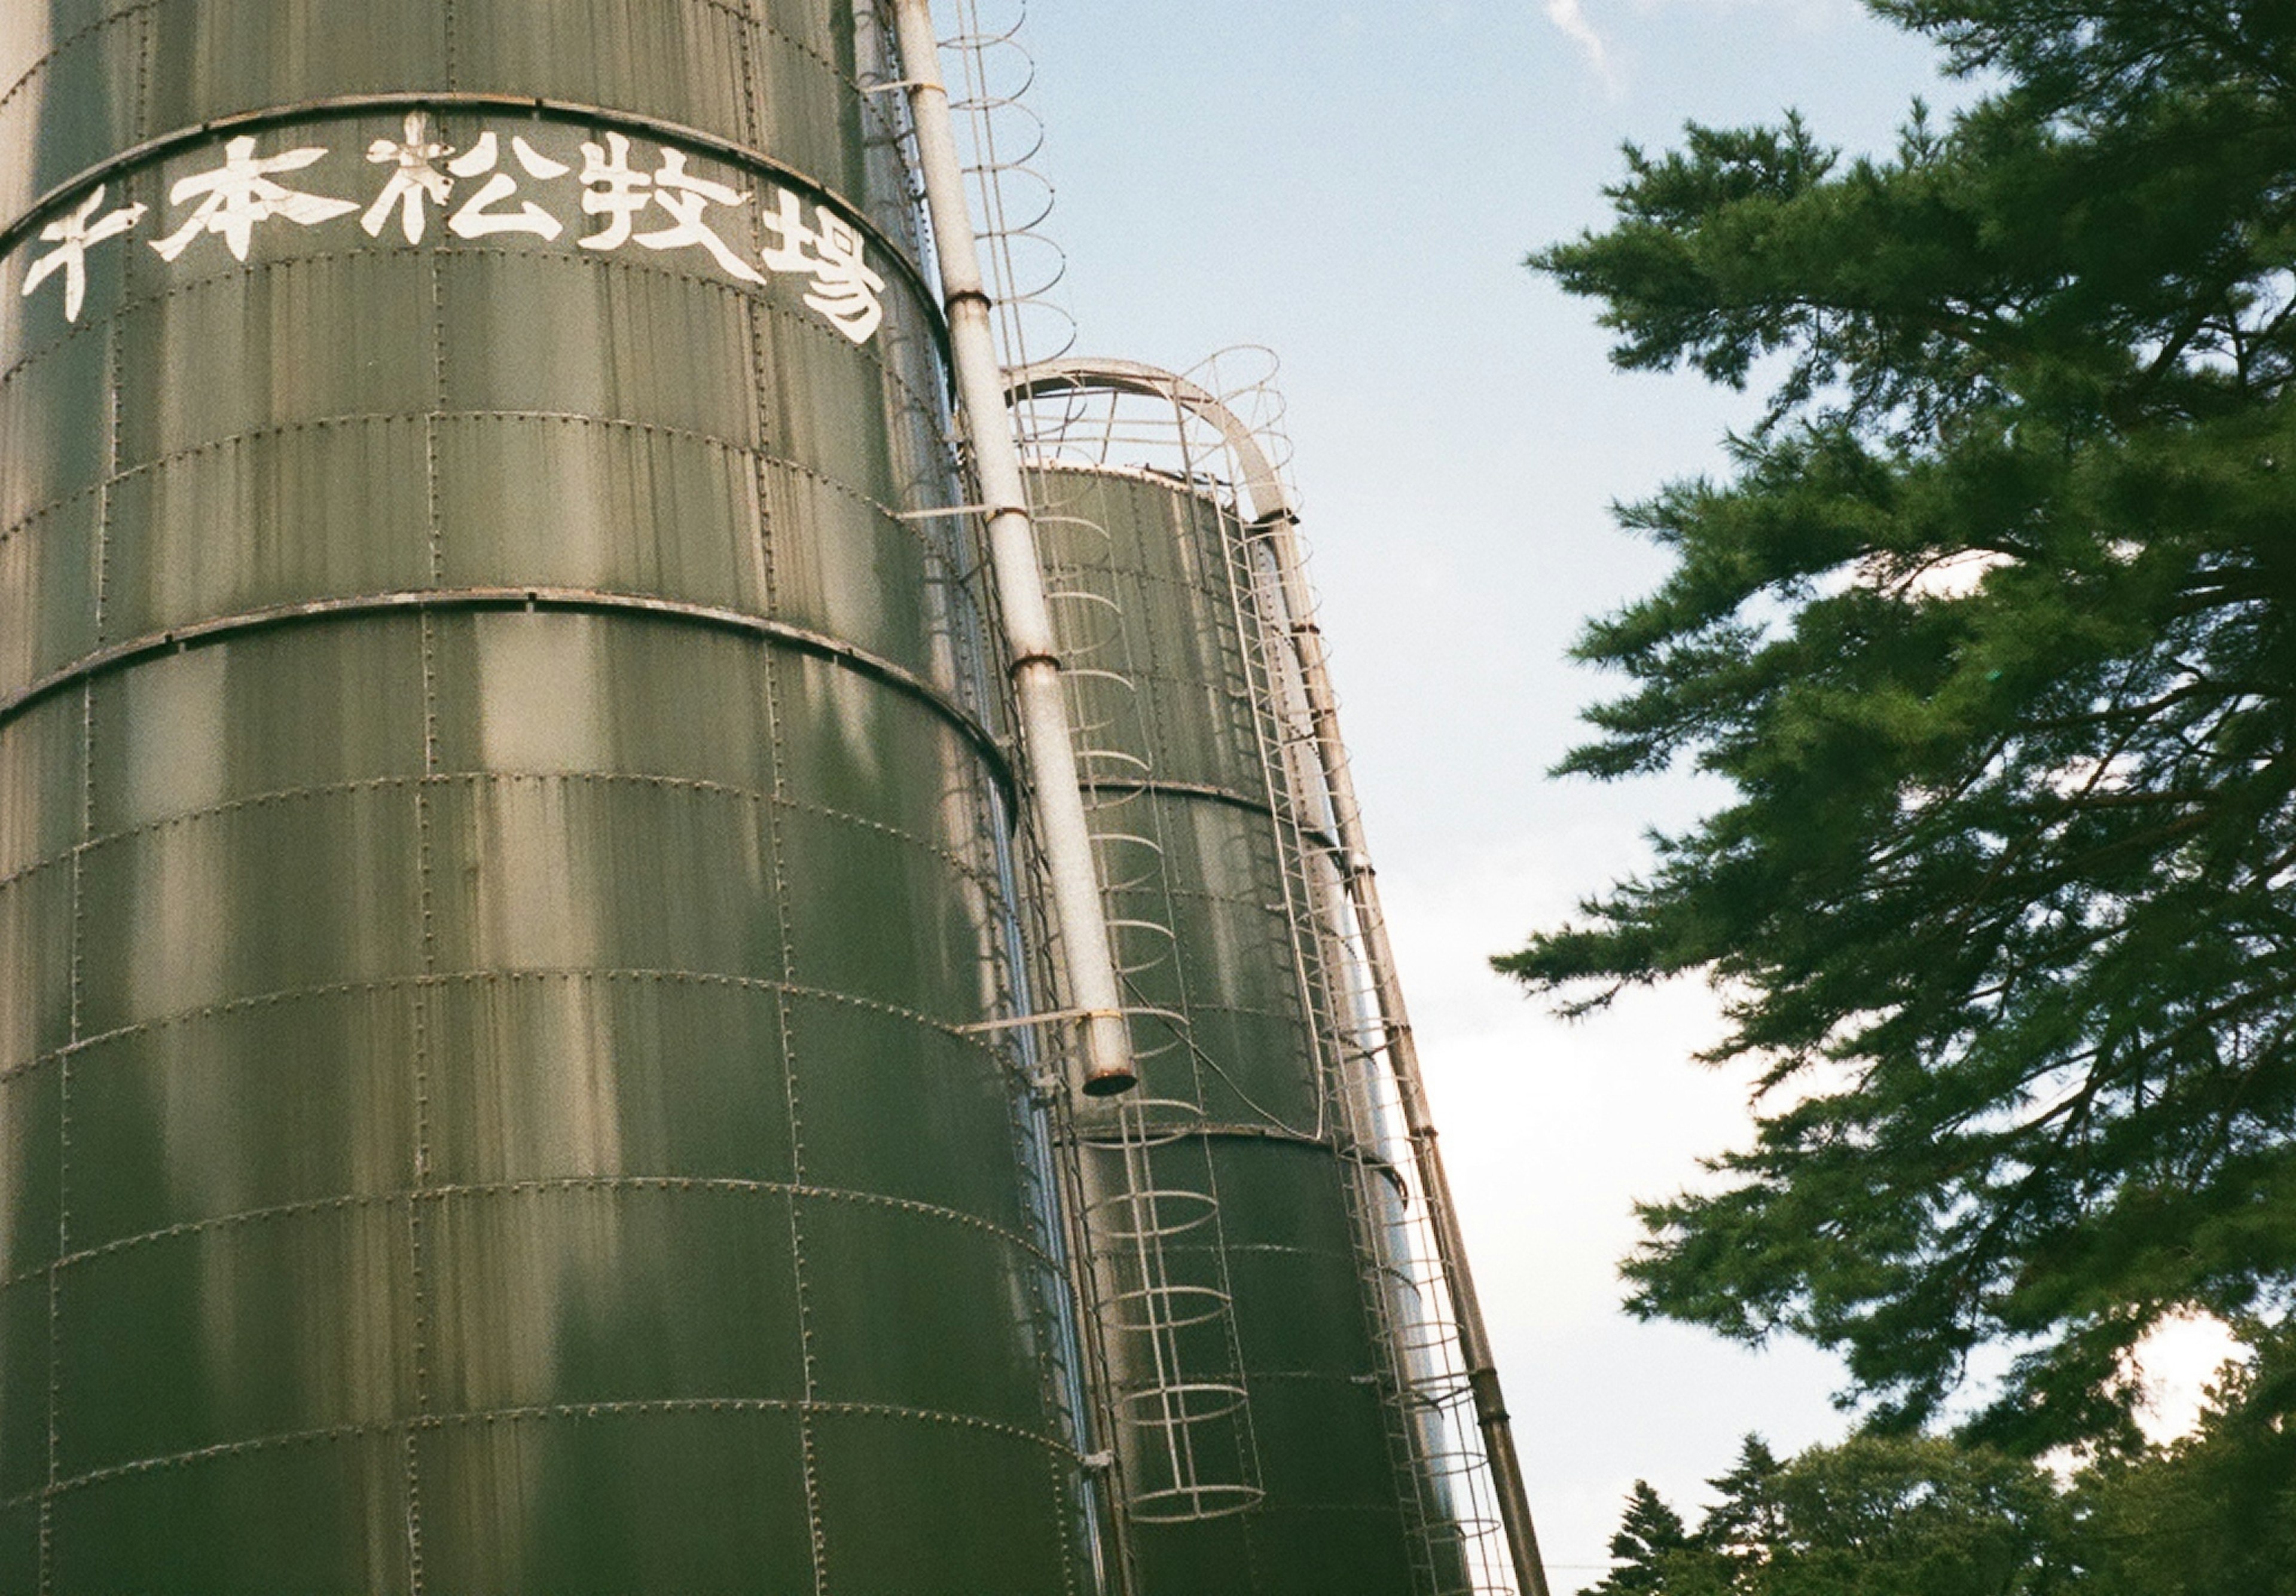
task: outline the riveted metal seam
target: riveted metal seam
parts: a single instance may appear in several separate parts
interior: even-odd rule
[[[156,10],[160,0],[138,0],[135,3],[85,25],[62,40],[53,42],[46,52],[32,62],[4,91],[0,91],[0,110],[4,110],[25,86],[64,53],[88,37],[130,20],[139,20],[145,13]]]
[[[78,682],[151,655],[269,628],[390,611],[545,610],[599,613],[635,612],[654,617],[697,622],[830,659],[922,703],[967,739],[1008,791],[1012,779],[1009,758],[991,733],[935,686],[890,659],[826,634],[765,616],[713,606],[603,590],[506,586],[399,590],[292,603],[192,623],[133,639],[90,655],[57,672],[0,697],[0,725],[30,704]]]
[[[412,794],[415,821],[420,951],[423,982],[412,992],[413,1177],[417,1191],[427,1186],[430,1171],[430,983],[438,966],[435,884],[434,807],[430,794],[439,766],[437,627],[433,610],[425,608],[418,618],[422,702],[422,773]],[[429,260],[431,372],[430,407],[424,420],[425,532],[429,581],[435,587],[442,583],[444,568],[439,427],[447,383],[442,257],[434,251]],[[430,1410],[428,1239],[420,1204],[408,1203],[407,1218],[412,1321],[408,1328],[416,1412]],[[424,1588],[422,1459],[411,1428],[402,1445],[409,1586],[412,1596],[420,1596]]]
[[[1264,818],[1273,814],[1264,801],[1214,783],[1147,777],[1144,778],[1086,778],[1081,784],[1087,791],[1124,793],[1136,790],[1152,795],[1198,798],[1237,808]],[[1303,835],[1332,855],[1340,851],[1336,839],[1324,829],[1302,826]],[[1193,686],[1199,684],[1193,681],[1179,681],[1177,685]]]
[[[854,1189],[734,1176],[619,1174],[541,1176],[488,1182],[433,1183],[399,1191],[343,1194],[305,1199],[181,1222],[84,1248],[0,1281],[0,1290],[22,1283],[54,1269],[69,1268],[187,1237],[213,1234],[327,1213],[383,1207],[433,1205],[476,1199],[574,1191],[680,1191],[724,1196],[779,1195],[891,1210],[984,1234],[1044,1264],[1051,1261],[1036,1239],[990,1218],[942,1204]]]
[[[226,1458],[377,1435],[405,1433],[410,1445],[417,1434],[491,1423],[578,1420],[652,1413],[755,1412],[779,1412],[884,1419],[988,1433],[1072,1457],[1073,1452],[1062,1438],[971,1414],[890,1404],[725,1396],[648,1399],[619,1399],[472,1410],[422,1415],[410,1419],[361,1421],[242,1439],[154,1457],[138,1459],[89,1470],[60,1484],[57,1492],[83,1489],[123,1477]],[[0,1503],[0,1508],[21,1506],[34,1499],[29,1493]]]
[[[107,320],[68,323],[64,332],[27,350],[0,372],[0,389],[20,380],[23,373],[71,341],[131,314],[228,283],[291,274],[304,267],[393,258],[495,258],[627,275],[705,288],[739,304],[764,304],[771,315],[849,356],[855,348],[820,319],[758,290],[683,268],[668,257],[579,255],[460,241],[453,246],[379,245],[366,248],[313,250],[273,259],[260,259],[193,276],[171,271],[165,286],[155,292],[127,295]],[[857,352],[914,404],[925,403],[898,369],[885,360],[874,338]],[[936,319],[928,301],[922,318],[930,323]],[[849,486],[824,478],[857,497],[862,497]]]
[[[444,773],[434,778],[408,775],[373,777],[251,793],[92,836],[86,846],[89,851],[242,813],[309,799],[324,799],[413,787],[428,780],[431,784],[509,785],[551,783],[638,788],[728,798],[758,804],[780,802],[787,808],[884,836],[931,856],[970,882],[993,888],[993,878],[977,863],[941,840],[828,805],[776,797],[763,790],[706,779],[668,776],[639,772],[478,770]],[[71,850],[32,862],[0,880],[0,894],[69,861]]]
[[[753,528],[759,577],[767,611],[779,610],[781,599],[775,531],[765,457],[774,443],[768,427],[769,363],[762,299],[753,299],[748,319],[750,403],[760,446],[753,458]],[[778,803],[765,806],[761,839],[772,897],[770,907],[784,981],[793,980],[798,968],[790,921],[789,884]],[[809,1413],[800,1412],[799,1436],[814,1596],[827,1596],[827,1551],[816,1441]],[[800,1376],[803,1395],[809,1404],[818,1393],[801,1202],[789,1204],[791,1282],[799,1333]],[[789,995],[784,990],[775,995],[775,1012],[792,1168],[799,1184],[805,1183],[804,1126]],[[770,661],[760,680],[772,792],[776,800],[788,797],[787,760],[776,677]],[[762,105],[753,62],[745,52],[742,61],[744,102]],[[761,17],[757,0],[742,0],[744,26]],[[749,218],[752,245],[759,244],[762,224],[753,209]]]
[[[149,137],[151,36],[159,0],[142,0],[86,25],[56,43],[33,61],[0,94],[1,110],[59,58],[90,37],[116,25],[134,21],[138,33],[138,70],[135,104],[139,144]],[[891,132],[890,117],[863,83],[843,72],[838,62],[795,36],[766,21],[758,22],[759,30],[786,45],[790,53],[808,61],[849,89],[860,104],[864,114]],[[446,70],[449,92],[455,92],[458,70],[451,3],[448,8]],[[746,22],[750,20],[747,10],[728,0],[699,0],[701,7]],[[743,131],[750,147],[762,151],[766,141],[762,127],[753,119]],[[515,103],[524,107],[533,102],[526,97],[516,97]],[[746,47],[747,29],[740,34]]]
[[[982,1051],[994,1052],[994,1043],[969,1032],[964,1024],[926,1014],[898,1003],[827,988],[814,987],[767,978],[716,972],[643,969],[485,969],[424,974],[413,973],[323,984],[228,999],[116,1027],[46,1052],[0,1071],[0,1084],[69,1052],[81,1052],[126,1037],[153,1033],[168,1027],[310,997],[458,986],[474,982],[589,979],[636,982],[644,981],[734,987],[835,1003],[917,1024]]]
[[[666,438],[696,443],[733,456],[757,457],[764,469],[804,479],[865,508],[929,554],[932,552],[930,538],[899,512],[807,462],[770,455],[750,444],[663,422],[565,412],[494,409],[434,413],[382,412],[350,413],[281,422],[201,441],[126,467],[29,511],[0,531],[0,547],[79,500],[106,492],[121,482],[159,474],[184,462],[251,445],[307,433],[416,421],[462,422],[553,422]]]
[[[1,110],[35,77],[84,38],[122,20],[144,17],[158,9],[159,0],[136,0],[53,43],[47,51],[33,61],[0,95]],[[795,36],[759,18],[761,30],[784,42],[791,52],[809,59],[859,94],[865,92],[864,85],[843,72],[837,62]],[[750,20],[750,12],[732,0],[697,0],[701,7],[742,20]],[[450,77],[454,70],[451,55],[447,65]]]

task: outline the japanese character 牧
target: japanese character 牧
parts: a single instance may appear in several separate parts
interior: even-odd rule
[[[609,132],[605,149],[586,141],[580,146],[585,159],[579,179],[586,188],[580,203],[586,214],[610,217],[603,230],[578,241],[581,248],[600,250],[616,249],[632,238],[632,217],[651,204],[652,176],[634,171],[627,164],[629,141],[624,135]]]
[[[703,248],[726,271],[741,280],[762,286],[766,276],[739,257],[701,218],[705,209],[711,203],[729,207],[746,202],[750,196],[723,184],[691,176],[685,170],[685,152],[667,147],[662,152],[662,168],[654,176],[654,201],[676,218],[676,225],[634,235],[634,241],[646,248],[660,250],[693,245]]]

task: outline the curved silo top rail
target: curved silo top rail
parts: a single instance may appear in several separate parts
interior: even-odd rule
[[[1259,438],[1259,432],[1217,395],[1186,377],[1144,363],[1091,357],[1070,357],[1034,364],[1006,372],[1007,397],[1017,401],[1066,392],[1110,391],[1166,399],[1214,427],[1235,456],[1254,520],[1263,521],[1277,517],[1297,519],[1290,493]]]

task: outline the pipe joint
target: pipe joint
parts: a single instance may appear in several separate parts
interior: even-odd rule
[[[1469,1371],[1469,1381],[1479,1419],[1485,1427],[1507,1424],[1509,1418],[1496,1368],[1485,1363]]]

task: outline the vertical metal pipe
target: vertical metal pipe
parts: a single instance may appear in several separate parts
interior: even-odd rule
[[[1296,533],[1296,517],[1286,508],[1261,517],[1276,566],[1341,851],[1341,872],[1372,970],[1385,1037],[1408,1134],[1416,1153],[1446,1281],[1450,1296],[1502,1518],[1524,1596],[1549,1596],[1507,1412],[1424,1092],[1413,1033],[1406,1010],[1338,721],[1337,708]]]
[[[1045,595],[1018,446],[991,329],[991,300],[985,288],[928,0],[895,0],[896,26],[940,276],[956,386],[986,510],[990,559],[1016,703],[1032,814],[1051,880],[1053,921],[1062,947],[1070,1006],[1078,1011],[1083,1092],[1103,1096],[1128,1090],[1136,1081],[1072,745],[1056,642]]]

